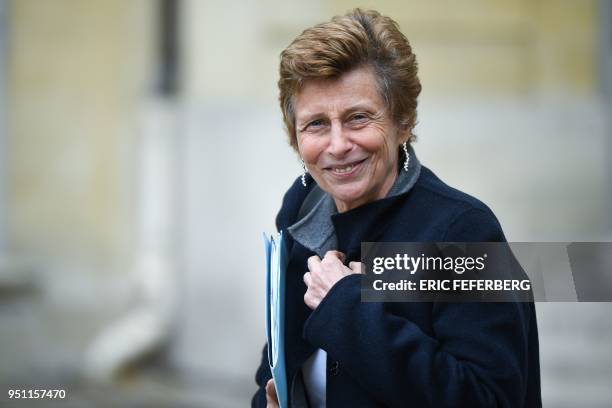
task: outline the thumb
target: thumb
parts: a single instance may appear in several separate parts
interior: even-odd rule
[[[353,272],[354,273],[358,274],[362,274],[362,264],[363,263],[354,261],[349,263],[349,267]]]

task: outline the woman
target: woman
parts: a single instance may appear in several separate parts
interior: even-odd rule
[[[444,184],[430,170],[420,164],[411,146],[420,86],[414,53],[394,21],[375,12],[358,9],[302,32],[281,55],[279,88],[281,106],[291,145],[298,152],[308,173],[297,179],[286,194],[276,221],[278,230],[287,231],[290,256],[286,284],[286,360],[291,406],[338,407],[412,406],[417,407],[541,407],[537,328],[533,303],[361,303],[360,245],[362,241],[388,242],[488,242],[505,241],[501,227],[490,209],[478,200]],[[252,401],[253,406],[276,406],[276,396],[265,349],[256,377],[259,388]]]

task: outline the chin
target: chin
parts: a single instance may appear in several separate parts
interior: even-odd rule
[[[352,203],[360,200],[360,199],[364,194],[364,190],[362,186],[353,186],[348,185],[344,186],[337,186],[331,189],[330,194],[335,200],[341,201],[345,203]]]

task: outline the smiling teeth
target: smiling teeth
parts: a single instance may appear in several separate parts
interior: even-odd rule
[[[334,172],[339,173],[346,173],[350,172],[353,168],[354,166],[352,165],[347,166],[342,168],[334,168]]]

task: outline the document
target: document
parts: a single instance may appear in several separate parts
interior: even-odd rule
[[[282,230],[276,237],[268,237],[264,234],[266,258],[266,324],[268,344],[268,359],[275,384],[280,408],[288,408],[288,391],[285,360],[285,332],[284,328],[285,320],[285,281],[288,256]]]

